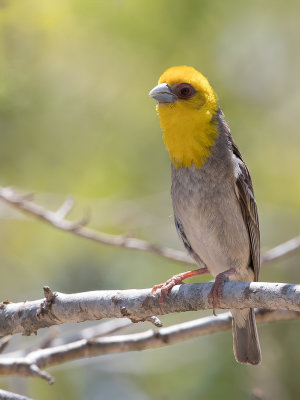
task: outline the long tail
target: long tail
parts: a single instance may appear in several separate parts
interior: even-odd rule
[[[260,364],[261,360],[261,353],[259,341],[257,331],[254,310],[252,309],[247,309],[239,310],[235,309],[231,310],[232,316],[233,345],[234,353],[237,362],[247,364],[255,365]]]

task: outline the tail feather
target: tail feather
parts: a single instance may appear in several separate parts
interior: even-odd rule
[[[250,309],[239,310],[235,309],[236,310],[231,310],[233,319],[232,320],[233,341],[233,345],[234,353],[236,360],[240,363],[255,365],[260,364],[261,360],[261,353],[259,341],[257,331],[254,310]]]

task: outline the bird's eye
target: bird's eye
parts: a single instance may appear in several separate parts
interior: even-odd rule
[[[195,94],[195,90],[194,90],[193,86],[187,83],[182,83],[177,86],[176,91],[177,96],[182,99],[187,99],[191,97]]]

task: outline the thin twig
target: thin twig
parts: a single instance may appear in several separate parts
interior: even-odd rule
[[[72,222],[64,218],[71,208],[72,203],[69,198],[56,212],[50,211],[35,203],[19,195],[17,191],[8,187],[0,187],[0,199],[20,210],[45,222],[61,230],[69,232],[77,236],[103,244],[156,254],[164,258],[179,262],[191,264],[195,264],[194,260],[184,252],[166,247],[161,247],[140,239],[123,235],[114,235],[93,230],[84,226],[89,221],[86,217],[78,222]]]
[[[0,339],[0,353],[2,353],[8,345],[9,344],[11,339],[11,335],[7,335],[9,336],[4,336],[4,337]]]
[[[37,348],[42,349],[46,348],[59,346],[63,345],[84,339],[89,340],[101,337],[110,335],[126,328],[134,324],[128,319],[124,318],[125,319],[114,319],[99,323],[99,324],[81,330],[65,337],[59,337],[58,335],[61,333],[58,326],[54,326],[50,327],[42,342],[37,346],[25,349],[20,350],[12,351],[6,354],[5,357],[14,358],[22,358],[27,354],[37,349]]]
[[[55,212],[48,210],[41,206],[34,203],[32,194],[25,196],[20,195],[17,191],[11,188],[0,186],[0,199],[23,212],[39,219],[58,229],[69,232],[77,236],[100,243],[107,245],[116,246],[139,251],[151,253],[180,263],[189,264],[195,264],[195,261],[188,255],[182,251],[165,247],[161,247],[140,239],[123,235],[113,235],[93,230],[84,226],[88,223],[88,216],[83,217],[80,221],[74,222],[64,219],[72,209],[74,202],[72,198],[67,198],[61,207]],[[261,265],[266,265],[300,251],[300,236],[283,243],[268,251],[262,256]]]
[[[300,236],[298,236],[273,248],[273,249],[266,251],[262,256],[261,261],[262,265],[267,265],[275,261],[278,261],[285,258],[288,255],[292,255],[298,253],[300,249]]]
[[[96,291],[71,294],[53,293],[53,300],[44,299],[19,303],[0,303],[0,337],[12,334],[21,333],[25,335],[36,333],[38,329],[69,322],[80,322],[90,320],[98,320],[104,318],[128,318],[133,322],[148,321],[151,316],[179,312],[212,309],[212,305],[209,299],[209,294],[214,283],[203,283],[199,284],[187,284],[174,287],[165,301],[162,309],[159,300],[159,292],[154,298],[151,294],[151,289]],[[282,283],[244,282],[228,282],[224,284],[223,295],[219,307],[224,309],[241,308],[260,308],[276,310],[280,309],[300,311],[300,285]]]
[[[0,399],[3,400],[35,400],[35,399],[25,396],[10,392],[6,391],[0,389]]]
[[[84,339],[88,340],[96,338],[110,335],[128,327],[132,325],[132,323],[129,319],[123,318],[125,319],[115,319],[100,323],[95,326],[90,327],[82,329],[78,332],[64,338],[60,337],[54,338],[52,342],[46,347],[52,347],[65,344]]]
[[[118,353],[132,351],[138,351],[150,348],[158,348],[187,340],[196,337],[226,330],[231,329],[231,314],[229,312],[213,317],[207,317],[174,325],[167,328],[163,328],[154,331],[150,330],[140,333],[107,337],[89,340],[84,339],[67,344],[50,348],[36,350],[23,357],[17,359],[14,357],[0,357],[0,375],[32,376],[31,366],[33,365],[41,369],[54,365],[77,359],[113,353]],[[261,310],[256,312],[257,322],[272,322],[276,321],[296,319],[300,317],[300,313],[292,311],[273,311]]]

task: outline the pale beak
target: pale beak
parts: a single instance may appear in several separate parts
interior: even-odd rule
[[[167,83],[163,83],[156,86],[149,92],[149,96],[155,99],[159,104],[168,103],[174,103],[176,96],[171,90]]]

